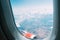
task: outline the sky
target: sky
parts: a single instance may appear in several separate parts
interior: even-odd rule
[[[20,24],[20,23],[26,19],[26,18],[29,19],[32,17],[36,17],[34,15],[38,14],[38,15],[40,16],[37,17],[41,18],[45,18],[44,17],[47,15],[45,14],[52,14],[53,16],[53,10],[54,12],[53,7],[53,0],[10,0],[11,2],[12,9],[15,19],[15,20],[17,27],[21,27]],[[48,19],[50,18],[47,18],[48,21],[47,22],[48,24],[46,25],[50,24],[51,21],[53,25],[53,19],[49,20]],[[42,14],[45,15],[45,16],[40,15],[39,14]],[[54,26],[49,27],[52,29],[53,27]],[[43,20],[43,22],[44,22],[44,21]],[[47,40],[48,40],[48,39],[47,38]]]
[[[36,6],[41,5],[48,5],[46,4],[50,5],[53,4],[53,0],[11,0],[12,5],[13,5],[17,6],[15,5],[22,6],[27,6],[34,5],[32,6],[36,5],[34,6],[38,5]]]
[[[11,0],[11,3],[14,14],[19,13],[26,13],[27,11],[33,13],[39,12],[44,13],[49,12],[53,12],[53,0]]]
[[[14,15],[17,18],[16,20],[19,22],[20,22],[21,20],[25,20],[23,19],[24,17],[26,18],[28,14],[28,18],[29,18],[29,16],[31,16],[30,14],[34,15],[36,13],[37,14],[39,13],[39,14],[53,14],[53,0],[10,0],[11,1],[12,8]],[[19,19],[18,19],[19,16]],[[20,20],[20,19],[22,19]],[[18,20],[19,20],[19,21]],[[18,24],[18,23],[17,23]]]

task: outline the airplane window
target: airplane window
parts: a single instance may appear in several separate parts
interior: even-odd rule
[[[53,28],[53,0],[10,0],[11,2],[13,12],[15,20],[16,25],[19,30],[20,34],[26,38],[28,39],[41,40],[47,40],[51,35]]]

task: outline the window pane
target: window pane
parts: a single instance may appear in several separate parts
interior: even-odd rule
[[[51,34],[53,27],[53,0],[11,0],[11,3],[13,12],[15,19],[15,20],[17,27],[20,31],[23,30],[38,36],[39,38],[35,40],[39,40],[43,39],[41,40],[45,39],[44,40],[49,38]]]

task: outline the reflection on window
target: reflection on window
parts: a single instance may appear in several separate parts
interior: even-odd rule
[[[42,38],[42,40],[50,37],[53,27],[53,0],[11,0],[12,9],[14,14],[16,24],[18,29],[21,31],[21,30],[26,31],[33,34],[38,36],[39,38],[35,40],[41,40]]]

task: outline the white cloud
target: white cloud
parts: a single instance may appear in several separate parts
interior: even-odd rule
[[[13,9],[14,16],[15,16],[19,19],[15,21],[18,23],[19,23],[26,19],[27,18],[28,19],[35,16],[32,15],[37,14],[53,14],[53,6],[51,5],[46,5],[44,6],[37,6],[25,7],[19,7],[21,6],[17,7],[19,6],[14,6]],[[20,25],[18,24],[17,24],[18,26]]]
[[[15,15],[22,15],[32,13],[30,14],[38,13],[42,14],[46,14],[50,13],[48,14],[53,14],[53,6],[51,4],[50,6],[48,5],[46,6],[38,6],[34,7],[36,6],[28,7],[20,7],[22,8],[18,7],[13,7],[13,11]]]
[[[54,27],[51,26],[50,28],[52,29]]]
[[[17,27],[20,27],[19,23],[16,23]]]
[[[53,20],[49,20],[49,22],[53,22]]]

